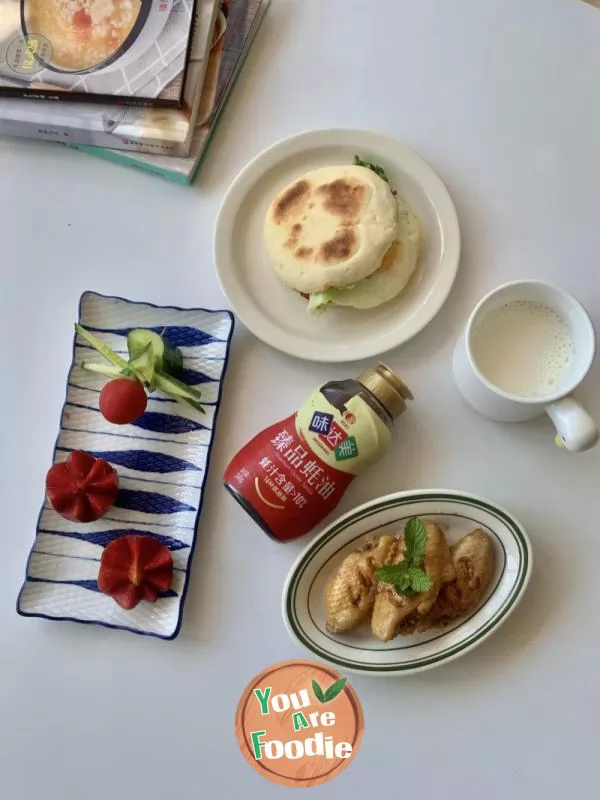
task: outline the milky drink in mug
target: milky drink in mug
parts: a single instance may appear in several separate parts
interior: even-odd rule
[[[389,449],[392,421],[405,410],[405,401],[412,398],[410,391],[396,374],[385,365],[380,364],[374,369],[366,370],[356,379],[329,382],[315,389],[297,412],[259,433],[236,454],[224,472],[225,487],[267,534],[280,541],[286,541],[308,533],[335,508],[352,480],[381,458]]]
[[[483,375],[492,383],[505,392],[525,398],[544,397],[553,393],[563,385],[575,359],[575,345],[568,324],[557,312],[543,304],[527,300],[513,300],[493,310],[473,328],[471,346],[474,359]]]
[[[598,442],[598,427],[586,411],[570,395],[587,374],[595,354],[595,334],[590,318],[581,304],[569,294],[544,283],[535,281],[519,281],[499,287],[483,298],[472,313],[455,349],[453,363],[454,376],[459,389],[471,406],[482,415],[498,421],[523,421],[547,412],[557,428],[557,442],[574,451],[586,450]]]

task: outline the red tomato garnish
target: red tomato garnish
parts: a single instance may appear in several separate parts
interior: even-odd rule
[[[98,459],[84,451],[73,451],[65,462],[53,465],[48,471],[46,478],[46,491],[48,499],[53,508],[62,516],[73,521],[90,522],[100,518],[114,505],[118,492],[118,473],[109,463],[102,459]]]
[[[78,29],[82,29],[91,28],[92,24],[92,20],[90,16],[85,9],[79,9],[73,14],[72,19],[72,24],[74,28]]]
[[[147,402],[147,395],[142,385],[136,380],[125,378],[118,378],[107,382],[100,393],[99,403],[100,411],[107,420],[115,424],[129,424],[140,418],[146,410]]]
[[[155,601],[160,593],[169,590],[173,576],[173,561],[169,549],[151,536],[133,535],[118,537],[103,550],[98,578],[98,587],[100,591],[109,595],[125,610],[131,610],[142,600]]]
[[[74,13],[71,19],[72,29],[72,35],[77,43],[84,44],[92,38],[92,19],[85,9],[80,9]]]

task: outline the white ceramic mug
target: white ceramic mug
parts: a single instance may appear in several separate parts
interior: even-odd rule
[[[455,348],[453,360],[453,371],[457,386],[468,403],[480,414],[494,420],[508,422],[526,421],[547,412],[557,429],[556,443],[577,452],[592,448],[599,440],[599,427],[585,410],[570,394],[581,382],[589,371],[595,355],[595,332],[588,313],[574,297],[559,289],[539,281],[517,281],[498,287],[483,298],[474,309]],[[567,324],[573,343],[574,353],[571,364],[563,379],[559,381],[555,393],[543,396],[521,396],[507,392],[495,385],[482,373],[473,354],[473,331],[485,321],[487,315],[515,301],[526,301],[543,305],[555,312]],[[519,358],[519,353],[513,351],[515,364]]]

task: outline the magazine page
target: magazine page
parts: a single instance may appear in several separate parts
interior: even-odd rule
[[[157,167],[166,172],[172,171],[189,177],[194,174],[212,133],[237,73],[268,4],[260,0],[221,0],[221,11],[226,22],[223,36],[212,49],[207,69],[196,127],[194,131],[190,153],[187,158],[174,158],[166,156],[141,154],[130,158],[130,163]]]

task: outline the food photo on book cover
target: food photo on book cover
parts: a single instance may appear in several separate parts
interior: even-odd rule
[[[0,0],[0,94],[7,96],[79,100],[84,102],[117,100],[131,104],[177,106],[181,105],[186,59],[192,31],[194,0]]]

